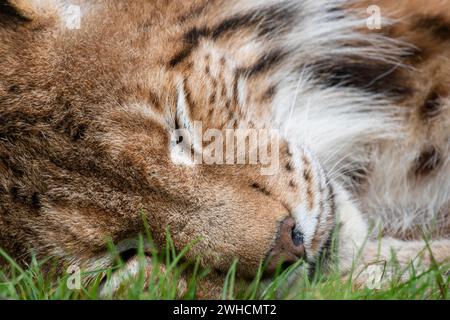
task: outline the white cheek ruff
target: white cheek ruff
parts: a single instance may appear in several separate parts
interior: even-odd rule
[[[330,190],[328,186],[325,174],[315,158],[309,150],[302,146],[301,151],[297,148],[292,148],[292,152],[295,164],[299,171],[302,178],[305,170],[309,171],[310,181],[302,180],[303,187],[300,192],[300,204],[294,209],[294,217],[296,221],[296,229],[303,234],[304,240],[304,244],[306,251],[308,260],[313,261],[321,247],[329,238],[329,226],[334,224],[334,218],[329,216],[334,214],[329,203],[330,199]],[[296,160],[304,157],[308,160],[307,168],[302,161]],[[312,196],[313,204],[311,208],[307,199]],[[323,239],[315,239],[318,237],[323,237]],[[317,247],[317,242],[320,245]]]
[[[306,204],[303,203],[297,207],[294,212],[294,217],[296,221],[296,229],[302,233],[304,238],[304,245],[307,253],[311,251],[311,247],[312,243],[318,223],[318,216],[317,212],[312,212],[308,210]]]

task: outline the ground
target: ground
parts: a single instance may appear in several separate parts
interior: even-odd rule
[[[311,280],[304,279],[296,285],[294,290],[280,295],[280,290],[295,270],[296,265],[282,272],[272,280],[262,286],[260,277],[256,277],[252,284],[244,290],[236,290],[234,265],[230,270],[226,279],[221,299],[231,300],[236,299],[246,300],[261,299],[265,300],[276,299],[304,300],[319,299],[362,300],[394,299],[407,300],[449,300],[450,278],[450,264],[435,265],[424,271],[418,271],[411,267],[396,270],[392,278],[384,282],[381,289],[376,285],[356,286],[353,279],[357,274],[345,279],[337,273]],[[39,262],[34,259],[28,267],[24,268],[15,263],[5,252],[0,251],[0,255],[8,261],[9,267],[0,270],[0,299],[63,300],[92,300],[99,299],[99,288],[101,283],[100,274],[110,274],[113,270],[101,270],[85,275],[93,280],[88,284],[76,289],[76,282],[71,274],[54,276],[51,271],[44,273],[43,269],[48,270],[48,263]],[[177,254],[170,248],[162,255],[152,257],[156,267],[162,262],[169,266],[165,275],[154,274],[150,281],[153,285],[145,286],[144,271],[125,289],[120,290],[116,295],[106,298],[149,300],[158,299],[177,299],[177,285],[180,272],[187,267],[181,262],[184,252]],[[208,274],[208,270],[202,270],[195,265],[193,275],[189,280],[187,291],[183,299],[196,299],[196,284],[198,280]],[[124,262],[118,258],[118,267]]]

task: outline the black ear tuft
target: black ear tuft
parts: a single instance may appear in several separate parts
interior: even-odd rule
[[[33,20],[34,13],[31,6],[27,0],[0,0],[0,23],[5,21],[12,22],[18,22],[16,23],[24,22],[28,22]]]

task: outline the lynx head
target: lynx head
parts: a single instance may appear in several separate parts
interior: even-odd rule
[[[308,148],[286,137],[273,120],[274,97],[277,91],[275,66],[282,66],[285,55],[271,46],[265,47],[256,41],[265,27],[267,33],[278,29],[267,26],[273,17],[263,18],[272,11],[258,8],[255,23],[234,22],[219,13],[221,8],[234,13],[233,0],[219,8],[214,2],[201,1],[196,13],[192,13],[197,2],[161,1],[72,1],[79,6],[69,10],[66,1],[9,1],[0,4],[0,149],[0,245],[19,258],[32,251],[41,256],[51,256],[90,268],[109,265],[111,261],[106,257],[106,241],[111,238],[121,251],[130,249],[137,234],[143,231],[142,212],[148,222],[156,244],[163,246],[168,228],[178,250],[197,240],[187,258],[201,257],[202,263],[225,273],[236,257],[239,261],[239,276],[252,277],[261,262],[269,259],[268,273],[282,262],[291,263],[303,258],[312,264],[326,245],[336,221],[336,214],[349,202],[342,190],[329,178]]]

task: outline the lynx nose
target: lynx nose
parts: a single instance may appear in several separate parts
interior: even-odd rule
[[[305,256],[305,250],[303,240],[303,235],[299,232],[295,230],[295,220],[291,217],[287,217],[281,224],[276,242],[274,247],[269,254],[269,259],[266,271],[267,273],[272,274],[280,267],[285,268],[295,263]]]

